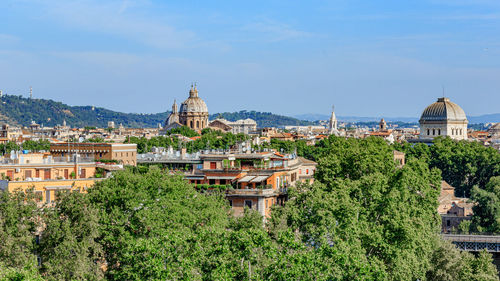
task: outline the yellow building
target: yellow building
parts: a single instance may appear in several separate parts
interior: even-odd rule
[[[130,165],[135,166],[137,159],[137,144],[107,143],[54,143],[50,145],[50,150],[51,154],[57,157],[67,157],[76,153],[84,157],[95,159],[96,161],[103,160],[112,160],[124,165]]]
[[[93,177],[95,175],[96,165],[93,159],[73,156],[69,158],[61,157],[54,157],[48,153],[30,153],[28,154],[17,153],[13,154],[0,159],[0,175],[1,179],[13,181],[37,180],[64,179],[76,179]]]
[[[35,194],[35,198],[40,205],[53,203],[59,192],[75,191],[82,192],[86,192],[89,187],[93,186],[96,181],[101,179],[94,178],[96,171],[96,164],[93,159],[74,156],[68,158],[64,157],[54,157],[48,153],[31,153],[25,154],[16,152],[12,154],[0,159],[0,190],[3,191],[11,192],[32,190]]]
[[[10,181],[4,180],[0,181],[0,190],[7,191],[11,193],[21,191],[25,192],[28,190],[34,192],[36,200],[39,206],[48,205],[53,204],[60,192],[79,192],[86,193],[88,188],[92,187],[96,182],[103,179],[91,178],[87,178],[85,179],[70,179],[54,180],[32,181],[33,180],[25,181]]]

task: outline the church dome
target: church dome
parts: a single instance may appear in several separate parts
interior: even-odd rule
[[[463,109],[458,105],[450,101],[449,98],[438,98],[437,102],[434,103],[428,106],[423,112],[420,119],[420,122],[431,121],[467,121],[467,117]]]
[[[500,123],[495,123],[497,124],[492,125],[488,131],[492,136],[500,136]]]
[[[190,112],[197,113],[208,113],[208,109],[205,102],[198,96],[198,92],[196,88],[196,87],[192,88],[191,89],[189,98],[184,101],[181,105],[179,113],[186,113]]]

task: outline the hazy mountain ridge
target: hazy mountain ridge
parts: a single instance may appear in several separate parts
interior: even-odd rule
[[[337,120],[345,122],[367,122],[380,121],[381,118],[383,118],[388,122],[396,122],[398,121],[410,123],[418,123],[419,117],[371,117],[349,116],[337,116]],[[470,124],[489,123],[496,123],[500,122],[500,112],[495,114],[488,114],[477,116],[467,116]],[[323,120],[328,120],[330,117],[330,115],[322,114],[303,114],[299,115],[295,115],[294,117],[302,120],[312,121]]]
[[[147,127],[152,128],[164,123],[170,111],[152,114],[124,113],[111,110],[100,107],[88,106],[70,106],[66,104],[48,99],[31,99],[13,95],[4,95],[0,100],[0,122],[12,125],[17,125],[28,126],[32,121],[45,126],[50,126],[61,125],[65,121],[70,127],[79,127],[92,126],[104,128],[108,126],[108,121],[114,121],[116,126],[122,123],[124,127]],[[210,120],[220,116],[230,121],[249,118],[256,120],[259,127],[295,125],[310,125],[314,122],[299,120],[292,117],[277,115],[267,112],[246,111],[230,112],[211,114]]]

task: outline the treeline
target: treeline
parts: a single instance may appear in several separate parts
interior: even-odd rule
[[[50,141],[41,139],[37,141],[29,140],[24,141],[21,145],[18,145],[17,143],[9,141],[7,143],[1,144],[0,145],[0,153],[4,154],[9,153],[12,151],[27,150],[34,152],[45,151],[49,151],[50,149]]]
[[[244,110],[242,111],[232,113],[228,112],[213,114],[210,116],[210,120],[218,118],[223,118],[230,121],[236,121],[241,119],[245,119],[249,118],[255,120],[257,123],[258,127],[281,127],[290,125],[291,126],[301,126],[314,125],[314,122],[309,121],[301,120],[291,117],[274,114],[269,112],[265,112],[249,111]]]
[[[480,142],[466,141],[455,141],[449,138],[438,138],[434,140],[432,147],[424,144],[419,144],[413,145],[406,143],[402,145],[395,145],[395,148],[406,153],[407,159],[417,158],[423,160],[432,168],[438,168],[442,173],[442,179],[446,181],[456,188],[455,195],[459,197],[470,197],[471,201],[476,203],[473,208],[474,213],[471,225],[467,222],[461,226],[461,231],[468,232],[479,232],[500,233],[500,153],[496,149],[483,146]]]
[[[255,211],[247,210],[244,217],[234,218],[223,193],[198,192],[180,176],[166,174],[154,166],[142,172],[138,168],[115,173],[113,177],[97,183],[87,194],[73,193],[59,194],[56,208],[37,209],[29,194],[0,194],[0,279],[17,280],[249,280],[498,280],[497,272],[488,253],[483,251],[476,257],[468,253],[462,253],[439,236],[439,218],[436,212],[439,191],[440,171],[436,168],[430,169],[425,159],[409,158],[406,166],[398,169],[392,158],[392,147],[381,139],[373,138],[358,140],[332,137],[323,141],[316,157],[318,162],[317,181],[311,185],[305,184],[290,189],[289,200],[282,206],[275,206],[267,223],[263,225],[261,216]],[[41,230],[40,240],[33,238]]]
[[[196,152],[207,149],[229,149],[234,147],[238,143],[249,140],[248,135],[240,134],[225,133],[207,128],[201,131],[201,135],[197,133],[193,130],[185,126],[170,130],[166,136],[153,137],[149,139],[142,137],[141,138],[135,137],[128,137],[124,143],[133,143],[137,144],[138,153],[145,153],[150,151],[154,147],[163,147],[167,148],[171,146],[174,150],[178,150],[182,148],[186,148],[187,152],[190,153]],[[180,140],[176,135],[178,134],[190,138],[194,138],[193,140],[189,141]]]
[[[99,107],[87,106],[71,106],[51,100],[45,99],[31,99],[13,95],[5,95],[1,97],[0,108],[0,113],[8,118],[12,122],[16,123],[12,125],[19,125],[28,126],[32,121],[49,126],[62,125],[65,120],[69,126],[76,127],[94,126],[104,128],[108,127],[108,121],[114,121],[117,126],[121,123],[126,127],[146,127],[155,128],[159,123],[163,124],[167,116],[167,112],[154,114],[144,114],[126,113],[118,112]]]
[[[436,168],[440,170],[442,179],[456,188],[456,197],[469,197],[472,201],[477,203],[473,208],[474,213],[472,224],[465,222],[460,231],[467,232],[481,232],[500,233],[500,186],[500,154],[496,149],[483,146],[480,142],[466,141],[455,141],[449,138],[440,137],[434,140],[433,145],[404,143],[403,144],[395,143],[391,148],[405,153],[407,160],[418,159],[424,161],[431,169]],[[261,144],[260,148],[271,148],[289,153],[295,152],[299,155],[318,162],[330,146],[330,138],[319,142],[314,146],[308,146],[305,141],[285,141],[273,139],[270,143]]]

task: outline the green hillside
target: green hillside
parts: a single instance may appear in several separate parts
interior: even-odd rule
[[[117,112],[100,107],[86,106],[71,106],[51,100],[43,99],[31,99],[13,95],[4,95],[0,100],[0,123],[7,123],[11,125],[18,125],[27,126],[33,121],[46,126],[54,126],[60,124],[65,120],[68,125],[72,127],[79,127],[92,126],[104,128],[107,127],[108,121],[114,121],[116,126],[123,123],[123,126],[136,128],[141,127],[156,127],[159,123],[163,124],[169,112],[165,112],[153,114],[142,114]],[[259,127],[295,125],[310,125],[312,122],[300,120],[295,118],[273,114],[268,112],[244,111],[239,112],[215,114],[211,115],[209,119],[214,119],[219,116],[231,121],[249,118],[256,120]]]
[[[124,113],[114,111],[99,107],[87,106],[71,106],[51,100],[41,99],[31,99],[18,96],[6,95],[1,98],[0,109],[0,121],[7,122],[12,125],[21,125],[26,126],[30,124],[32,120],[38,123],[48,126],[61,125],[65,119],[69,126],[76,127],[92,126],[99,127],[107,127],[108,121],[114,121],[117,127],[121,122],[125,127],[156,127],[158,123],[163,123],[168,113],[146,114]]]
[[[210,115],[211,120],[216,118],[221,117],[229,121],[235,121],[241,119],[245,119],[249,118],[255,120],[259,127],[275,127],[290,126],[295,125],[302,126],[313,125],[313,122],[301,120],[291,117],[273,114],[269,112],[264,112],[248,111],[244,110],[244,111],[235,112],[231,113],[227,112]]]

